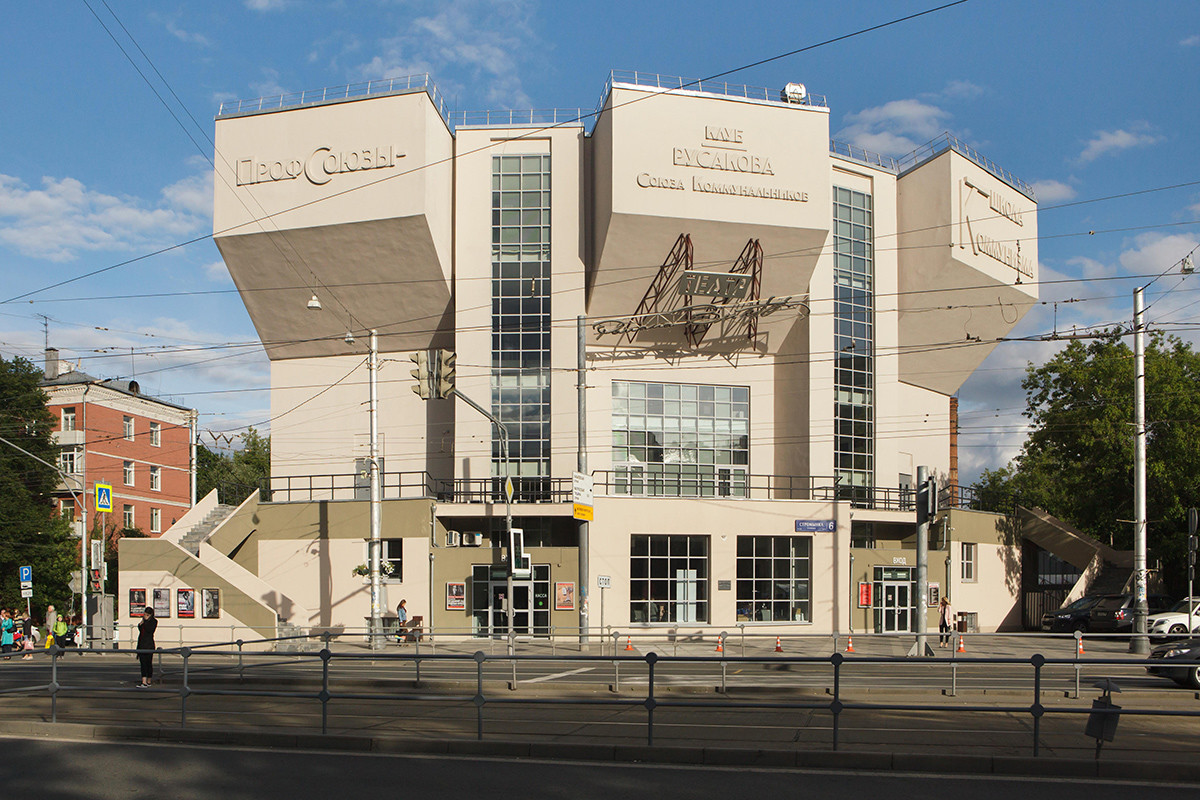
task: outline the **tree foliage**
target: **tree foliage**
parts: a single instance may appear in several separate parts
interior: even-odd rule
[[[66,610],[72,602],[68,582],[79,563],[79,541],[71,536],[69,523],[57,513],[52,493],[61,480],[55,470],[8,444],[0,443],[0,604],[13,607],[26,605],[20,598],[19,566],[33,566],[34,592],[32,602],[36,615],[49,603]],[[43,373],[29,361],[18,357],[0,361],[0,437],[46,462],[57,463],[57,449],[52,436],[55,419],[47,407],[47,396],[38,386]]]
[[[1097,539],[1123,550],[1132,548],[1134,437],[1134,360],[1132,351],[1114,331],[1085,345],[1076,340],[1042,366],[1029,365],[1022,384],[1027,396],[1026,412],[1032,429],[1017,458],[1005,468],[985,472],[973,488],[993,500],[1006,495],[1027,506],[1039,506]],[[1147,431],[1147,540],[1150,559],[1161,559],[1169,589],[1178,594],[1186,590],[1186,509],[1200,504],[1200,356],[1179,338],[1157,334],[1148,337],[1145,358],[1145,407]]]
[[[270,485],[270,437],[262,435],[252,427],[240,436],[241,446],[228,455],[201,445],[197,448],[197,496],[203,498],[213,489],[217,489],[221,502],[240,503],[256,489],[264,490]]]

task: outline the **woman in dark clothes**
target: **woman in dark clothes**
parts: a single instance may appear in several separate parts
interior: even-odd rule
[[[147,606],[144,611],[144,618],[138,625],[139,632],[136,650],[148,652],[138,652],[138,657],[141,668],[141,681],[137,686],[142,687],[150,687],[153,668],[153,650],[155,649],[154,634],[157,624],[152,607]]]

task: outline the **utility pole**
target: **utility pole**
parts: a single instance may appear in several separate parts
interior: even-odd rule
[[[577,318],[577,395],[578,401],[577,432],[577,471],[584,475],[588,475],[586,448],[586,348],[585,329],[586,317],[580,314]],[[589,522],[581,519],[578,524],[579,580],[579,600],[580,642],[581,648],[589,644],[589,619],[588,600],[589,578]]]
[[[936,513],[937,493],[936,480],[928,474],[928,466],[917,466],[916,534],[917,538],[917,585],[912,605],[913,613],[913,628],[917,639],[907,655],[921,657],[930,657],[934,655],[927,643],[926,628],[928,585],[928,549],[929,523]]]
[[[1134,495],[1134,565],[1135,595],[1133,635],[1130,640],[1129,653],[1147,654],[1149,649],[1147,634],[1147,618],[1148,614],[1147,595],[1146,470],[1145,379],[1144,337],[1145,333],[1143,298],[1144,287],[1137,287],[1134,291],[1135,433]]]
[[[369,340],[369,446],[370,544],[371,619],[370,624],[370,641],[372,650],[383,648],[381,595],[382,591],[381,568],[381,487],[378,452],[377,374],[379,369],[377,331],[371,328]]]

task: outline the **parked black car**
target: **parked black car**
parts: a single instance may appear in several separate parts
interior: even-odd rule
[[[1120,597],[1120,595],[1107,596],[1103,595],[1090,595],[1081,598],[1058,610],[1044,613],[1041,622],[1041,631],[1046,632],[1068,632],[1081,631],[1085,632],[1090,629],[1091,615],[1094,608],[1103,600],[1109,597]]]
[[[1149,673],[1169,678],[1182,686],[1200,689],[1200,640],[1193,639],[1160,646],[1153,649],[1149,658],[1158,663],[1145,667]],[[1177,663],[1182,661],[1191,663]]]
[[[1089,627],[1090,632],[1113,633],[1128,633],[1132,631],[1134,612],[1134,595],[1129,594],[1105,598],[1092,609]],[[1148,594],[1147,598],[1148,614],[1156,614],[1169,609],[1172,605],[1170,599],[1164,595]]]

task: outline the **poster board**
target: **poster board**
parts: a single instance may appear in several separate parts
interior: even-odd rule
[[[572,582],[557,582],[555,585],[555,610],[575,610],[575,584]]]
[[[446,587],[446,610],[466,610],[465,593],[465,582],[447,582]]]
[[[146,588],[131,588],[129,591],[129,616],[132,618],[139,618],[143,616],[146,606]]]
[[[220,590],[213,588],[206,588],[202,590],[202,614],[204,619],[215,619],[220,618]]]
[[[179,588],[176,593],[176,616],[181,619],[190,619],[195,617],[195,590],[188,588]]]
[[[163,619],[171,617],[171,590],[168,588],[153,588],[153,605],[155,616]]]

